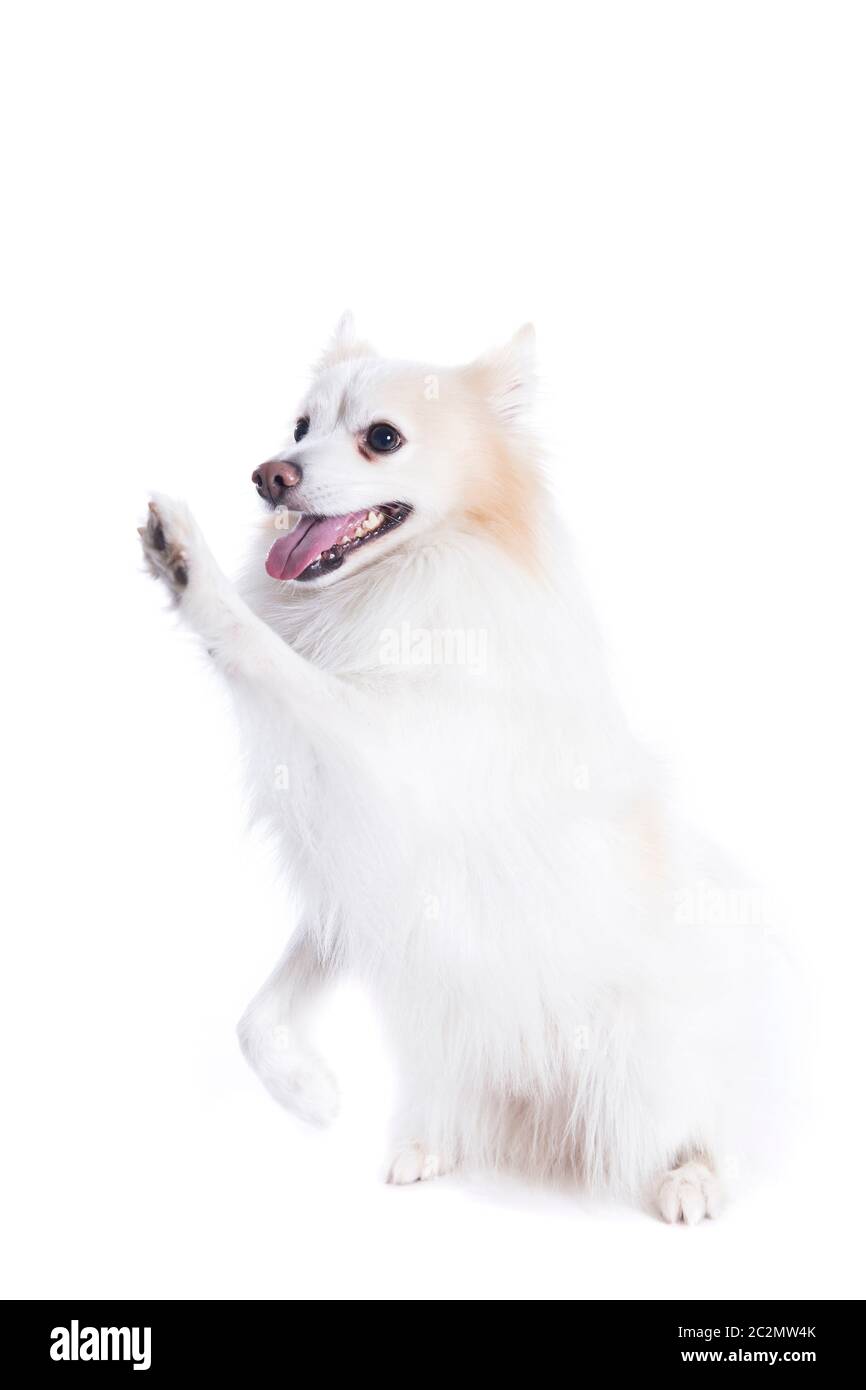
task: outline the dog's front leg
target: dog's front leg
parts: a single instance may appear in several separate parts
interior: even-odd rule
[[[302,926],[276,968],[248,1006],[238,1026],[238,1033],[243,1053],[270,1093],[277,1101],[306,1121],[324,1125],[334,1118],[338,1108],[338,1090],[333,1076],[311,1047],[305,1036],[306,1019],[312,1006],[331,976],[331,969],[318,952],[314,933]]]
[[[160,495],[150,502],[147,522],[139,531],[145,557],[151,572],[165,583],[185,623],[202,639],[209,653],[230,680],[290,709],[300,720],[323,731],[331,741],[347,727],[347,711],[350,700],[359,698],[340,681],[301,657],[248,607],[218,566],[186,504]]]
[[[160,495],[150,503],[148,519],[140,534],[145,557],[153,574],[167,585],[183,621],[194,631],[232,685],[254,698],[256,708],[267,707],[307,736],[307,742],[335,756],[354,746],[359,717],[364,715],[358,693],[298,655],[247,606],[219,568],[186,505]],[[310,1007],[331,973],[318,952],[314,923],[300,930],[279,964],[247,1009],[238,1027],[243,1052],[274,1098],[309,1122],[324,1124],[334,1117],[338,1106],[336,1082],[305,1038],[304,1023]]]

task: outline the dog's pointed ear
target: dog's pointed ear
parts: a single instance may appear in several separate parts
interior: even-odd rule
[[[358,336],[353,315],[350,311],[346,311],[340,317],[328,345],[317,364],[318,371],[353,358],[375,356],[375,350]]]
[[[491,406],[505,425],[519,424],[529,411],[534,400],[536,380],[535,330],[531,323],[522,326],[505,345],[485,355],[472,364],[471,369]]]

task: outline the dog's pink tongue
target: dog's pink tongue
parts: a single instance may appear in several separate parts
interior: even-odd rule
[[[272,578],[284,580],[295,579],[325,551],[331,548],[345,535],[353,536],[356,527],[367,515],[366,510],[343,515],[312,520],[303,514],[296,527],[290,532],[278,538],[271,547],[266,560],[266,571]]]

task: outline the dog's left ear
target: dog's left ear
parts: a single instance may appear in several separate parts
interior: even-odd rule
[[[320,370],[354,358],[376,356],[375,350],[358,336],[353,315],[350,311],[345,311],[340,318],[328,345],[317,364],[317,369]]]
[[[531,407],[535,394],[536,375],[535,332],[533,325],[529,323],[522,326],[505,345],[487,354],[472,364],[472,370],[493,409],[506,425],[518,424],[525,416]]]

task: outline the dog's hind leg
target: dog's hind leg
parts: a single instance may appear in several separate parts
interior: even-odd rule
[[[313,933],[302,926],[274,971],[248,1006],[238,1026],[238,1034],[243,1053],[270,1093],[279,1103],[309,1123],[326,1124],[336,1116],[338,1108],[338,1090],[334,1077],[305,1039],[305,1025],[308,1013],[330,978],[332,972],[319,955]]]
[[[404,1054],[400,1104],[392,1124],[392,1158],[387,1171],[387,1182],[400,1187],[442,1176],[462,1166],[461,1123],[465,1123],[465,1113],[473,1113],[477,1102],[458,1079],[449,1079],[448,1069],[428,1060],[413,1065]]]
[[[437,1177],[448,1171],[448,1165],[439,1153],[428,1150],[424,1144],[419,1141],[408,1141],[399,1145],[388,1170],[387,1182],[397,1186],[407,1185]]]
[[[708,1154],[700,1153],[690,1159],[681,1161],[659,1179],[655,1198],[658,1211],[666,1222],[673,1224],[681,1221],[688,1225],[696,1224],[705,1218],[711,1218],[718,1215],[721,1205],[721,1185]]]

